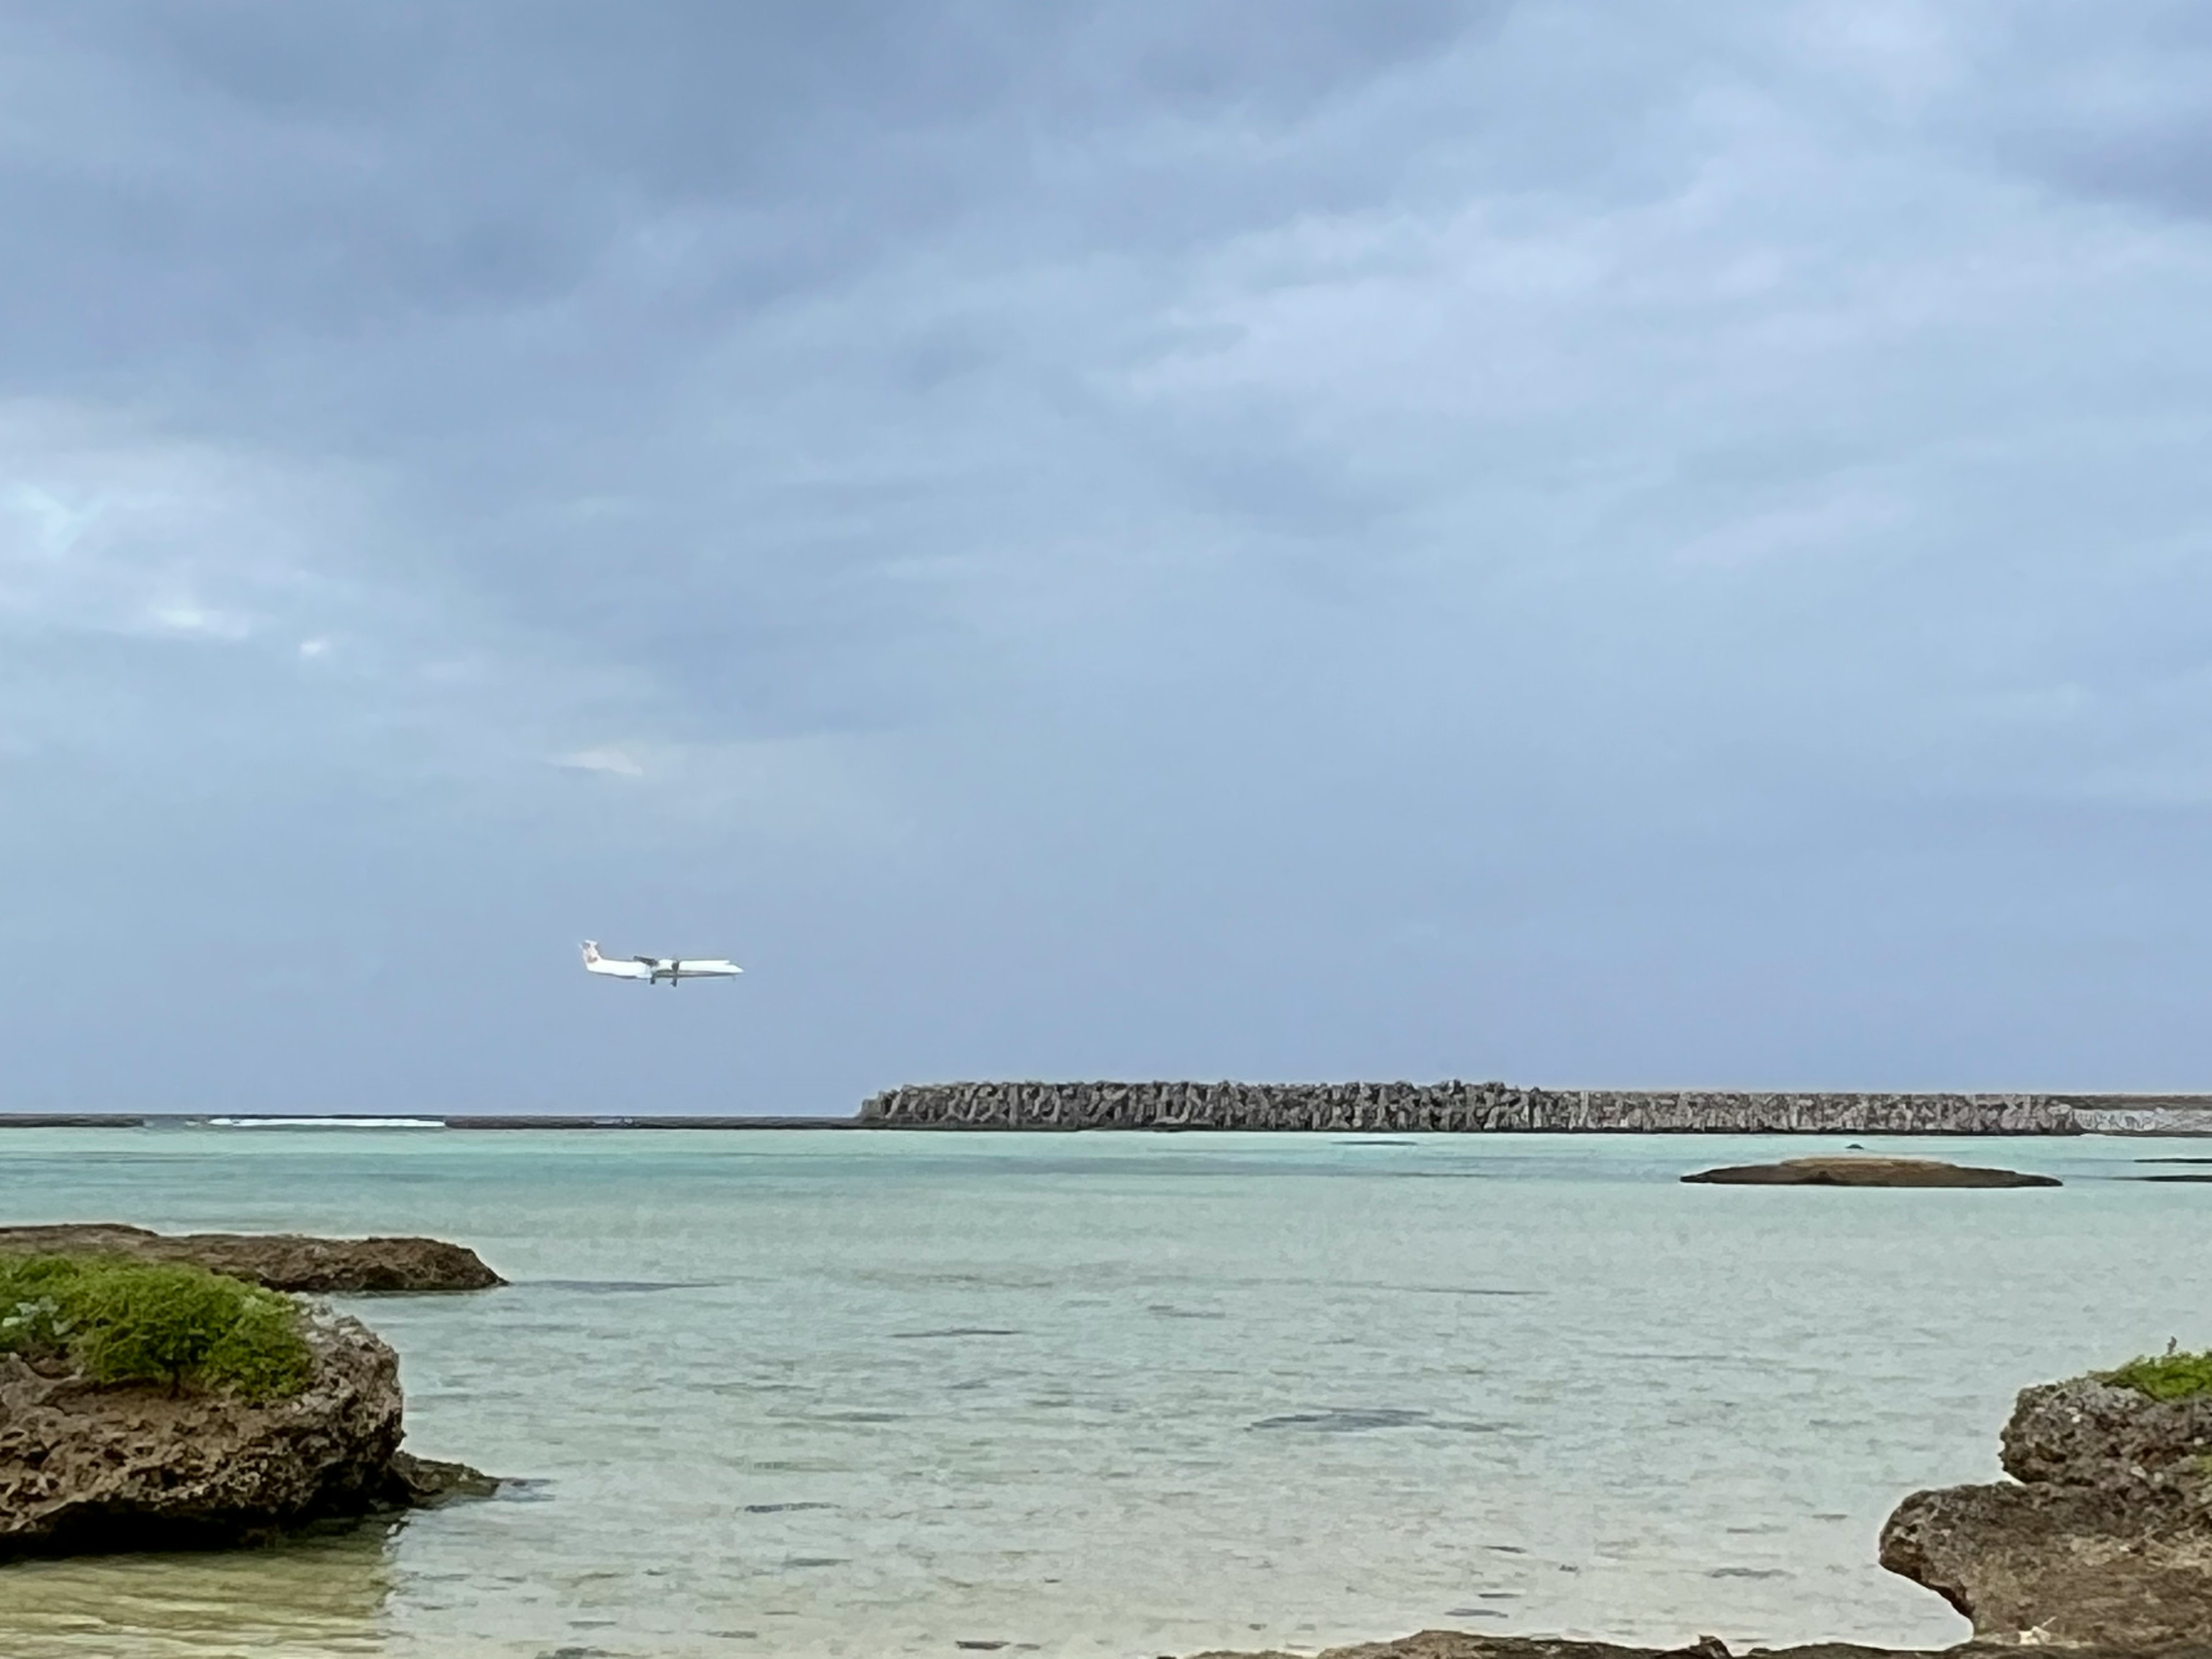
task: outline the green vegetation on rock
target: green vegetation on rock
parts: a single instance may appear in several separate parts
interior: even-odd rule
[[[2099,1381],[2133,1389],[2159,1402],[2212,1396],[2212,1352],[2185,1352],[2170,1351],[2160,1357],[2140,1357],[2109,1372],[2097,1373]]]
[[[66,1356],[100,1384],[165,1383],[173,1394],[189,1386],[263,1400],[297,1394],[312,1375],[313,1358],[301,1331],[299,1306],[285,1296],[192,1266],[143,1264],[98,1256],[0,1256],[0,1350],[35,1358]]]

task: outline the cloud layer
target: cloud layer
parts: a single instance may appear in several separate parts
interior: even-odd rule
[[[1583,3],[714,5],[127,3],[16,7],[0,40],[0,848],[18,875],[0,993],[14,1105],[843,1109],[869,1087],[951,1074],[1506,1075],[1556,1083],[2179,1087],[2203,1085],[2200,842],[2212,796],[2211,477],[2212,23],[2185,4],[1723,3],[1686,22]],[[587,933],[619,950],[735,954],[744,982],[647,994],[585,981],[568,952]]]

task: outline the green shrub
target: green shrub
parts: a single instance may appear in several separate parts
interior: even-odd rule
[[[2138,1357],[2114,1370],[2098,1374],[2099,1380],[2118,1386],[2132,1389],[2155,1401],[2166,1401],[2212,1395],[2212,1352],[2181,1352],[2172,1349],[2160,1357]]]
[[[313,1362],[300,1328],[298,1305],[282,1295],[194,1266],[143,1264],[99,1256],[0,1257],[0,1350],[36,1357],[67,1355],[99,1384],[160,1383],[176,1393],[189,1386],[265,1399],[296,1394],[307,1382]]]

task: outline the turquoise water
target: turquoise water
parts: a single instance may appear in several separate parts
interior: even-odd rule
[[[1873,1565],[1876,1530],[1911,1488],[1995,1476],[1996,1432],[2019,1386],[2212,1334],[2203,1255],[2212,1188],[2118,1180],[2189,1143],[2109,1139],[1912,1143],[1903,1150],[2060,1174],[2063,1190],[1887,1193],[1682,1187],[1676,1176],[1712,1164],[1840,1149],[1841,1142],[1720,1138],[594,1133],[161,1128],[0,1135],[0,1220],[118,1220],[168,1228],[429,1233],[469,1243],[516,1283],[478,1296],[346,1300],[402,1354],[412,1448],[527,1480],[512,1497],[419,1515],[397,1528],[233,1555],[122,1558],[0,1567],[0,1653],[44,1656],[1077,1654],[1131,1659],[1217,1647],[1305,1649],[1445,1625],[1500,1632],[1945,1644],[1966,1629],[1937,1599]]]

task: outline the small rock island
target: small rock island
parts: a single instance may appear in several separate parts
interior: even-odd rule
[[[136,1259],[127,1253],[0,1253],[0,1557],[251,1544],[316,1522],[356,1519],[495,1491],[498,1483],[464,1466],[417,1458],[404,1451],[398,1356],[362,1325],[241,1277],[183,1261]]]
[[[1936,1160],[1873,1156],[1827,1156],[1790,1159],[1773,1164],[1724,1167],[1682,1176],[1684,1183],[1701,1184],[1850,1187],[1854,1188],[1972,1188],[2057,1187],[2063,1184],[2056,1177],[1989,1167],[1959,1165]]]

